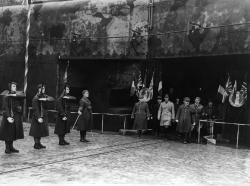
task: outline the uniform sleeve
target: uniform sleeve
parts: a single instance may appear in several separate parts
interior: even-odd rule
[[[192,125],[195,121],[195,115],[194,117],[195,113],[194,115],[191,109],[190,112],[190,116]]]
[[[24,104],[23,100],[16,100],[15,104],[15,108],[16,112],[21,113],[23,112],[23,104]]]
[[[176,118],[175,117],[175,110],[173,102],[172,104],[172,108],[171,106],[172,112],[172,119]]]
[[[84,108],[85,110],[86,104],[84,101],[80,100],[79,105],[79,107],[78,111],[83,112]]]
[[[146,108],[147,118],[151,117],[150,116],[150,113],[148,104],[146,102],[146,106],[145,110]]]
[[[38,99],[37,98],[33,98],[32,103],[32,107],[34,116],[37,118],[41,117],[40,112]]]
[[[63,107],[62,98],[59,98],[56,103],[57,105],[57,110],[60,116],[61,114],[61,116],[65,115],[65,113]]]
[[[10,112],[8,104],[8,98],[6,95],[3,99],[3,108],[4,114],[7,116],[5,117],[10,117]]]
[[[190,108],[191,121],[193,124],[196,120],[196,111],[193,105],[191,105]]]
[[[182,106],[180,106],[177,111],[176,118],[176,120],[179,120],[180,119],[180,115]]]
[[[160,106],[158,110],[158,118],[160,119],[162,111],[162,104],[160,104]]]
[[[135,102],[132,112],[131,117],[134,118],[135,116],[136,108],[136,104]]]

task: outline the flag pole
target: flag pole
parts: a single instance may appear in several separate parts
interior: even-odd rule
[[[29,41],[30,26],[31,10],[31,6],[29,2],[28,1],[28,0],[26,2],[26,3],[28,10],[27,14],[26,31],[26,37],[25,60],[24,78],[24,86],[23,91],[26,97],[27,91],[28,78],[29,62],[29,53],[28,48],[29,50],[29,45],[30,39]],[[24,102],[23,117],[26,118],[27,108],[26,109],[27,105],[27,96],[24,100]]]

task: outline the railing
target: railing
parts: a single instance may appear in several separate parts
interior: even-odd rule
[[[236,148],[238,148],[239,144],[239,127],[242,126],[250,126],[250,124],[234,123],[226,122],[222,122],[211,120],[201,120],[199,121],[198,130],[198,143],[200,143],[200,136],[201,122],[207,123],[211,123],[209,124],[212,125],[212,135],[213,137],[213,132],[214,124],[229,125],[236,125],[237,127],[237,133],[236,144]]]
[[[125,135],[125,132],[127,120],[127,116],[131,116],[131,114],[120,114],[104,113],[93,113],[93,115],[100,115],[102,116],[101,123],[101,133],[105,132],[104,131],[104,117],[107,116],[115,116],[124,117],[123,126],[123,135]],[[32,107],[29,107],[28,110],[28,122],[30,122],[30,113],[32,109]],[[57,111],[55,110],[48,110],[48,112],[52,112],[57,113]],[[72,114],[76,114],[79,112],[69,112]]]

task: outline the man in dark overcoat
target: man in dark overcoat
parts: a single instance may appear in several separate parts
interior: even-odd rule
[[[69,145],[69,141],[68,143],[65,139],[65,135],[68,133],[70,133],[70,124],[69,120],[70,116],[70,101],[72,100],[71,97],[73,97],[69,95],[70,91],[70,89],[69,85],[65,85],[64,89],[62,93],[59,97],[56,102],[57,112],[57,118],[56,122],[55,129],[54,133],[58,135],[59,141],[59,145]]]
[[[24,95],[20,96],[17,94],[16,89],[17,85],[14,81],[9,84],[9,89],[6,93],[3,98],[3,118],[0,127],[0,140],[5,141],[5,147],[6,145],[5,153],[9,154],[12,153],[17,153],[20,151],[13,147],[13,141],[24,138],[23,124],[22,117],[22,108]]]
[[[135,104],[132,111],[131,118],[134,119],[133,128],[133,129],[137,130],[138,136],[139,137],[141,137],[142,131],[147,129],[147,122],[150,118],[150,114],[148,105],[146,101],[145,102],[143,97],[139,97],[139,101],[136,103]]]
[[[193,141],[197,142],[198,136],[198,132],[199,128],[198,130],[200,120],[201,120],[204,113],[204,108],[202,104],[200,104],[201,99],[200,97],[196,97],[195,100],[194,104],[191,104],[190,106],[192,113],[192,119],[194,127],[192,131],[192,141]],[[201,128],[204,126],[200,125],[200,129]]]
[[[177,131],[182,134],[183,139],[183,143],[185,144],[189,141],[191,129],[192,129],[192,115],[191,109],[189,104],[190,100],[189,96],[184,98],[184,103],[178,108],[176,116],[177,127]]]
[[[34,147],[35,149],[39,149],[46,148],[46,146],[42,145],[40,141],[42,137],[46,137],[49,136],[48,120],[47,101],[48,97],[45,93],[45,85],[43,84],[39,84],[37,88],[38,90],[37,94],[36,94],[32,100],[32,111],[33,109],[32,121],[30,130],[29,135],[34,137]]]
[[[80,131],[80,141],[83,142],[90,142],[86,139],[86,135],[87,131],[92,129],[93,122],[92,107],[91,102],[89,99],[89,91],[84,89],[82,93],[83,95],[79,103],[79,108],[78,110],[79,118],[77,121],[77,130]]]

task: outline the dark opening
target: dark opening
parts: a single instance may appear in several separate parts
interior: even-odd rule
[[[233,85],[236,79],[237,80],[238,88],[239,90],[243,80],[247,77],[249,83],[250,75],[248,72],[250,72],[250,55],[230,55],[226,56],[212,56],[200,57],[180,58],[164,59],[164,63],[162,60],[163,81],[164,93],[169,93],[173,100],[177,97],[182,98],[188,95],[192,100],[197,96],[201,97],[204,104],[210,99],[217,102],[221,101],[221,97],[217,94],[219,83],[224,87],[227,79],[227,75],[229,72],[231,79]]]
[[[87,89],[90,91],[90,100],[92,101],[94,110],[96,112],[106,112],[110,111],[115,112],[116,108],[121,112],[128,112],[125,110],[131,110],[135,99],[130,97],[130,90],[133,74],[136,71],[140,70],[141,65],[145,62],[142,60],[128,60],[122,59],[118,60],[110,59],[69,59],[70,63],[68,72],[68,80],[71,86],[71,94],[75,96],[79,99],[81,98],[82,94],[81,95],[82,90]],[[66,65],[65,65],[68,59],[62,59],[61,62],[62,76]]]

